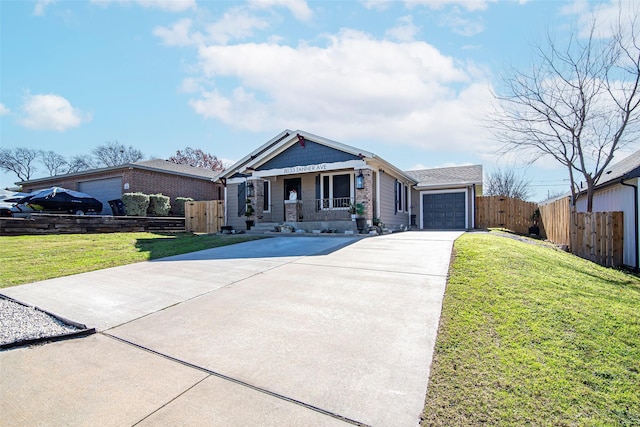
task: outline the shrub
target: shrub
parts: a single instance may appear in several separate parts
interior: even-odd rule
[[[147,214],[150,216],[167,216],[169,212],[170,208],[170,197],[159,194],[153,194],[149,196],[149,204],[147,210]]]
[[[146,216],[148,205],[149,207],[149,196],[145,194],[141,193],[126,193],[122,195],[121,199],[125,207],[125,211],[126,215],[133,216]]]
[[[193,198],[185,197],[177,197],[175,200],[173,207],[173,214],[179,216],[184,216],[185,214],[185,203],[194,201],[194,199]]]

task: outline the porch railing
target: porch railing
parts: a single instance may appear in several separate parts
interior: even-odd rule
[[[347,197],[341,198],[331,198],[317,199],[299,200],[299,215],[302,221],[351,221],[350,207],[354,202],[353,198]]]

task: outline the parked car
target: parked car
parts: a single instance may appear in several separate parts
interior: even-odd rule
[[[78,215],[93,214],[97,214],[101,212],[103,206],[101,202],[88,194],[58,187],[53,187],[48,189],[37,191],[29,194],[17,201],[16,206],[19,209],[25,206],[36,212],[50,212],[69,213]]]
[[[23,198],[29,194],[23,193],[8,192],[7,190],[3,190],[2,194],[0,194],[0,217],[17,217],[22,218],[29,217],[34,210],[27,205],[19,205],[18,202]]]

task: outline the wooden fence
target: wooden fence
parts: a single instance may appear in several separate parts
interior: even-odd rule
[[[188,232],[215,233],[219,232],[224,224],[224,201],[214,200],[212,201],[197,201],[185,203],[185,227]]]
[[[570,199],[566,197],[547,204],[539,206],[541,217],[541,235],[556,244],[561,245],[571,246],[570,235],[570,226],[571,222],[570,209]]]
[[[533,223],[531,218],[538,206],[536,203],[500,196],[489,196],[485,197],[477,197],[476,202],[475,223],[477,228],[504,228],[520,234],[528,234],[529,230]]]
[[[570,223],[570,238],[571,242],[570,247],[572,253],[583,258],[588,259],[601,265],[612,267],[623,265],[623,212],[592,212],[590,213],[573,213],[573,219]]]

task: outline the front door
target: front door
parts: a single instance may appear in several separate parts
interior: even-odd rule
[[[289,179],[284,179],[284,200],[289,200],[291,190],[292,191],[296,191],[298,200],[302,200],[301,185],[301,178],[291,178]],[[283,219],[286,221],[286,218]]]

